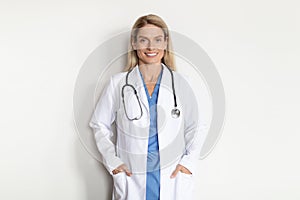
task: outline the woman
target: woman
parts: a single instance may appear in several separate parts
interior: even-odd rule
[[[196,172],[195,165],[198,160],[205,133],[204,127],[195,97],[186,79],[175,71],[174,59],[171,49],[171,41],[168,28],[164,21],[158,16],[150,14],[137,19],[131,31],[131,42],[126,70],[111,77],[99,100],[89,126],[93,128],[98,149],[103,158],[103,164],[112,176],[114,184],[112,198],[126,200],[172,200],[193,199],[193,179]],[[111,125],[115,122],[116,126],[116,132],[112,131]]]

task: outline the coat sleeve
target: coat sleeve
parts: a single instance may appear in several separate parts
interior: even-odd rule
[[[115,97],[116,91],[113,84],[113,80],[111,77],[108,85],[104,89],[97,104],[91,119],[89,125],[93,130],[94,135],[97,147],[102,157],[103,163],[106,168],[111,175],[113,170],[123,163],[121,159],[117,157],[116,152],[115,145],[112,139],[114,135],[112,128],[112,123],[114,122],[116,114],[116,104]]]
[[[183,110],[184,122],[184,129],[185,149],[184,153],[179,163],[188,169],[193,174],[194,174],[197,162],[200,157],[200,153],[205,140],[208,133],[208,124],[206,115],[204,107],[207,106],[200,102],[198,103],[194,93],[186,78],[183,85],[184,90],[182,98],[188,98],[188,100],[184,100]]]

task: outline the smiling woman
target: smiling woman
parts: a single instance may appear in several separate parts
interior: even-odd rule
[[[160,50],[164,50],[164,54],[162,58],[161,57],[161,62],[167,65],[170,69],[175,70],[174,56],[173,54],[172,43],[168,28],[165,22],[159,17],[151,14],[146,16],[140,17],[135,23],[132,28],[131,35],[131,46],[129,46],[127,65],[124,71],[128,71],[137,65],[139,60],[136,49],[146,49],[147,47],[151,49],[155,49],[155,47]]]
[[[170,35],[166,24],[161,18],[155,15],[147,15],[139,18],[134,25],[131,32],[131,40],[126,71],[112,76],[98,102],[89,126],[93,128],[98,149],[102,156],[104,165],[112,176],[114,184],[112,200],[174,200],[193,199],[194,178],[196,161],[198,160],[203,142],[199,138],[205,139],[202,135],[207,135],[207,130],[198,127],[205,127],[199,113],[203,113],[199,108],[193,91],[185,78],[175,71],[174,58],[172,53]],[[117,131],[113,132],[111,125],[115,122]],[[116,137],[116,142],[110,139]]]

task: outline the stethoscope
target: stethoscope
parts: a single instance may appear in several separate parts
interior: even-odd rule
[[[126,75],[126,83],[123,85],[122,90],[122,99],[125,112],[127,118],[131,121],[135,120],[139,120],[142,117],[143,113],[140,100],[137,94],[137,92],[134,86],[128,83],[128,77],[131,72],[134,69],[132,69],[128,71]],[[125,87],[129,87],[133,90],[139,105],[140,109],[140,113],[139,117],[131,118],[129,118],[129,117],[126,110],[124,99],[124,91]],[[174,107],[171,111],[171,116],[174,118],[178,118],[180,115],[180,111],[177,107],[177,103],[175,90],[174,83],[174,79],[172,70],[167,66],[166,67],[169,71],[171,75],[172,81],[172,86],[174,101]]]

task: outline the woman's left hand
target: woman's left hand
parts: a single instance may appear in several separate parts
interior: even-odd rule
[[[176,168],[171,175],[171,178],[175,178],[177,174],[179,171],[186,174],[192,174],[188,169],[183,166],[179,164],[176,166]]]

